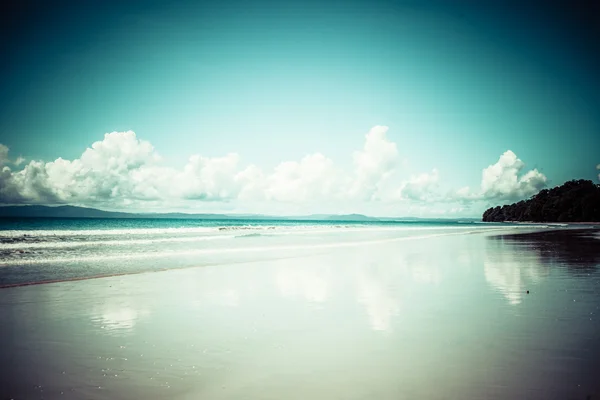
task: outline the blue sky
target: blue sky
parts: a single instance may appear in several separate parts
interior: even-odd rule
[[[494,199],[474,193],[482,184],[482,170],[495,163],[509,149],[524,163],[516,178],[536,168],[550,186],[575,178],[598,179],[597,165],[600,161],[600,77],[593,21],[567,7],[538,7],[524,3],[502,2],[503,6],[477,5],[473,2],[251,2],[110,2],[65,2],[50,7],[30,1],[14,11],[6,29],[9,39],[0,48],[6,56],[0,80],[0,141],[8,150],[5,163],[15,175],[33,161],[78,160],[92,143],[104,140],[104,133],[134,131],[137,139],[151,143],[163,166],[183,170],[193,155],[214,159],[234,152],[239,155],[236,173],[251,165],[268,178],[280,163],[298,162],[308,155],[320,153],[349,175],[358,175],[354,154],[365,147],[365,135],[375,126],[388,126],[385,140],[396,144],[398,162],[394,170],[397,189],[421,174],[437,170],[436,190],[446,194],[469,185],[479,205],[463,207],[440,198],[426,202],[430,210],[454,209],[473,216],[490,203],[512,199],[514,193]],[[132,198],[133,204],[116,201],[117,192],[87,203],[83,186],[68,188],[69,195],[42,196],[21,177],[9,177],[3,185],[21,193],[3,196],[3,203],[70,203],[110,208],[157,208],[161,202]],[[238,188],[209,202],[198,200],[177,206],[193,210],[246,210]],[[387,197],[386,212],[414,212],[419,200],[400,195]],[[381,207],[363,205],[378,196],[372,193],[343,208],[348,211],[383,211]],[[281,206],[281,212],[321,212],[325,206]],[[390,171],[382,168],[378,179]],[[26,161],[14,163],[20,155]]]

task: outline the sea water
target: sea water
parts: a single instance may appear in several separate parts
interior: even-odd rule
[[[488,224],[457,220],[441,221],[392,221],[378,222],[261,220],[249,219],[208,220],[186,219],[109,219],[9,218],[0,220],[0,286],[24,284],[161,270],[165,269],[273,259],[318,253],[334,248],[369,243],[403,240],[427,236],[466,234],[472,232],[527,228],[526,225]]]

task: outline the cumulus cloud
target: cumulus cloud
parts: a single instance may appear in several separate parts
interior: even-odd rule
[[[402,184],[399,190],[399,198],[420,201],[432,201],[439,198],[438,191],[439,173],[437,169],[433,169],[430,173],[423,173],[418,175],[414,175],[407,181]]]
[[[349,193],[353,197],[368,200],[381,195],[381,192],[386,182],[391,176],[399,163],[399,158],[396,144],[390,141],[386,136],[387,132],[389,128],[385,126],[374,126],[365,137],[365,143],[363,149],[354,153],[353,158],[355,169],[355,177]]]
[[[223,200],[236,196],[239,190],[235,181],[235,174],[239,158],[235,153],[219,158],[207,158],[196,155],[192,157],[181,171],[160,165],[161,158],[149,142],[138,139],[133,131],[107,133],[102,141],[96,142],[77,159],[71,161],[59,158],[52,162],[30,161],[22,170],[14,172],[4,166],[0,183],[0,203],[61,203],[125,205],[135,201],[149,201],[177,199]]]
[[[286,202],[308,202],[334,198],[338,196],[343,188],[340,186],[343,180],[342,173],[335,168],[332,160],[319,153],[306,156],[299,162],[285,162],[278,165],[272,174],[268,176],[266,183],[265,196],[267,200],[272,200]]]
[[[600,165],[599,163],[596,167],[597,170],[600,170]],[[600,180],[600,173],[598,176],[599,182]]]
[[[161,158],[150,143],[139,139],[133,131],[107,133],[102,141],[96,142],[77,159],[67,160],[60,158],[50,162],[31,161],[19,171],[14,172],[7,167],[2,170],[1,203],[59,203],[128,205],[135,201],[144,202],[167,200],[190,201],[228,201],[236,198],[245,201],[269,201],[287,203],[305,203],[329,200],[342,200],[351,197],[368,198],[376,193],[380,185],[393,170],[397,163],[398,153],[395,145],[386,138],[387,127],[376,126],[367,134],[364,148],[354,154],[354,174],[346,174],[335,166],[332,160],[319,153],[307,155],[299,161],[289,161],[281,163],[268,174],[253,164],[241,169],[239,154],[231,153],[221,157],[210,158],[192,154],[183,169],[178,170],[161,165]],[[0,150],[0,162],[5,163],[8,159],[8,149],[4,145]]]
[[[25,166],[23,170],[13,176],[19,183],[19,187],[29,189],[22,191],[23,197],[30,199],[35,202],[43,202],[53,199],[59,202],[103,202],[133,198],[147,199],[153,197],[147,195],[146,181],[140,180],[139,175],[161,159],[148,141],[139,140],[133,131],[107,133],[102,141],[95,142],[90,148],[86,149],[80,158],[71,161],[60,158],[52,162],[44,163],[37,161],[32,161]]]
[[[78,158],[71,160],[61,158],[48,162],[32,160],[26,163],[21,157],[11,164],[8,147],[0,144],[0,204],[72,204],[118,208],[136,207],[141,209],[188,208],[202,201],[206,210],[213,204],[256,204],[269,212],[299,210],[308,205],[310,210],[333,210],[355,212],[356,205],[374,203],[379,209],[398,210],[395,205],[405,203],[410,209],[425,204],[443,203],[457,211],[437,209],[440,213],[462,213],[464,209],[448,203],[455,201],[469,202],[492,199],[512,199],[529,196],[546,185],[546,177],[535,169],[521,175],[524,164],[511,150],[504,153],[497,162],[483,170],[481,189],[474,191],[467,187],[457,190],[450,196],[441,195],[441,172],[434,167],[430,172],[405,176],[406,161],[400,158],[397,145],[387,137],[388,127],[375,125],[366,135],[363,147],[352,155],[353,168],[346,172],[337,167],[333,160],[320,153],[309,154],[298,161],[282,162],[270,171],[264,170],[253,164],[243,165],[240,155],[232,153],[219,157],[207,157],[193,153],[182,168],[167,167],[154,147],[131,131],[106,133],[103,139],[94,143]],[[427,205],[420,212],[435,209]]]
[[[536,169],[527,172],[526,174],[519,178],[519,174],[525,165],[512,151],[508,150],[500,158],[498,162],[483,170],[483,176],[481,185],[484,197],[488,198],[511,199],[528,197],[536,193],[546,186],[547,178]]]
[[[181,174],[176,174],[174,187],[182,192],[176,193],[185,199],[198,200],[227,200],[236,197],[239,191],[239,187],[236,183],[235,176],[238,170],[239,156],[233,152],[223,157],[209,158],[197,155],[193,155],[189,160]]]
[[[547,177],[536,169],[531,170],[524,174],[521,173],[525,166],[524,162],[518,158],[514,152],[508,150],[500,156],[499,161],[482,170],[482,178],[480,191],[476,192],[472,191],[469,187],[464,187],[458,190],[454,194],[454,198],[466,201],[481,200],[517,200],[527,198],[535,194],[545,187],[547,183]]]

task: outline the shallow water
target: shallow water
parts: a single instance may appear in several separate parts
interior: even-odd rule
[[[598,239],[573,237],[574,233],[546,232],[530,235],[455,234],[297,251],[267,252],[244,262],[72,282],[0,289],[0,377],[0,398],[181,399],[532,399],[577,399],[600,398],[600,319],[600,252]]]
[[[57,281],[196,266],[244,262],[310,254],[324,250],[377,242],[401,241],[433,236],[463,234],[475,231],[520,230],[528,227],[521,225],[464,223],[458,221],[380,222],[293,221],[285,220],[213,220],[93,219],[23,219],[0,219],[0,287],[51,281]]]

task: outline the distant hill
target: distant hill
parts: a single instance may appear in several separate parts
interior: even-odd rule
[[[558,187],[543,190],[528,200],[500,207],[490,208],[484,212],[482,220],[488,222],[518,221],[523,222],[600,222],[600,186],[589,180],[572,180]]]
[[[30,205],[26,206],[10,206],[0,207],[0,217],[44,217],[67,218],[135,218],[136,214],[125,213],[121,212],[110,212],[96,209],[72,206],[64,206],[52,207],[37,205]]]
[[[25,205],[23,206],[0,206],[0,218],[16,217],[21,218],[117,218],[138,219],[142,218],[161,219],[184,219],[227,220],[243,219],[252,220],[328,221],[368,222],[385,221],[448,221],[448,219],[431,219],[410,217],[398,218],[385,217],[379,218],[356,214],[333,215],[329,214],[315,214],[303,216],[274,216],[255,214],[222,214],[168,213],[137,213],[115,212],[83,207],[71,206],[57,206]],[[467,218],[461,218],[460,221],[474,221],[477,219]]]
[[[39,217],[54,218],[126,218],[133,219],[146,218],[165,219],[169,218],[176,219],[237,219],[274,220],[325,220],[348,221],[376,221],[379,219],[358,214],[340,215],[315,215],[291,217],[273,216],[250,214],[229,215],[225,214],[161,213],[137,213],[115,212],[83,207],[71,206],[56,206],[26,205],[24,206],[8,206],[0,207],[0,217],[41,218]]]
[[[379,221],[379,219],[374,217],[369,217],[364,215],[358,214],[349,214],[347,215],[329,215],[324,218],[324,219],[334,221]]]
[[[90,208],[73,206],[58,206],[54,207],[37,205],[28,205],[24,206],[10,206],[0,207],[0,217],[33,217],[70,218],[200,218],[204,219],[213,218],[228,218],[224,215],[214,214],[186,214],[182,213],[150,214],[118,212],[107,211]]]

